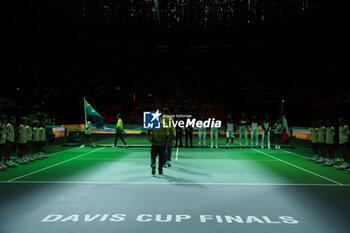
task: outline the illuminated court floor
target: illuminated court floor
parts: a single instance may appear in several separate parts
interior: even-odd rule
[[[347,223],[350,216],[348,200],[350,193],[350,174],[346,171],[321,166],[307,160],[308,149],[285,150],[251,149],[174,149],[172,167],[165,169],[165,176],[150,175],[149,148],[120,148],[116,149],[100,147],[94,148],[66,148],[62,151],[50,146],[47,151],[51,153],[49,158],[1,172],[0,195],[0,232],[121,232],[125,233],[140,232],[258,232],[348,232]]]

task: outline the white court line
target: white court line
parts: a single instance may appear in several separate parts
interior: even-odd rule
[[[281,151],[291,154],[295,155],[299,157],[304,158],[308,160],[310,160],[310,158],[296,153],[284,150],[281,150]]]
[[[104,142],[102,141],[110,140],[110,138],[106,138],[108,139],[104,139],[96,142],[97,143]],[[126,141],[130,139],[134,137],[129,137],[124,140]],[[114,146],[114,142],[113,140],[113,144]]]
[[[59,154],[65,152],[77,149],[80,147],[74,147],[76,148],[72,148],[67,150],[63,150],[58,152],[47,154],[47,156],[51,157],[53,155]],[[17,156],[13,156],[11,157],[15,157]]]
[[[178,160],[178,157],[179,147],[177,147],[176,156],[176,160]]]
[[[274,156],[268,154],[264,152],[254,149],[253,150],[259,153],[263,154],[267,156],[275,159],[279,161],[289,165],[293,167],[297,168],[301,170],[316,176],[329,181],[336,184],[340,185],[344,185],[343,184],[339,182],[326,177],[318,174],[314,172],[308,170],[300,167],[291,163],[285,161]]]
[[[89,182],[81,181],[83,182],[77,181],[15,181],[10,184],[87,184],[106,185],[110,184],[121,185],[181,185],[196,186],[200,185],[221,186],[307,186],[314,186],[337,187],[350,187],[350,184],[345,184],[341,185],[335,184],[312,184],[304,183],[306,184],[290,183],[199,183],[177,182]],[[3,183],[9,184],[8,182],[4,181],[0,181],[0,184],[5,184]]]
[[[58,154],[69,151],[74,150],[79,148],[80,147],[76,147],[74,148],[73,148],[66,150],[61,151],[49,154],[46,155],[49,156],[51,157],[53,155]]]
[[[58,152],[47,154],[47,156],[51,157],[53,155],[60,154],[61,153],[70,151],[75,150],[81,148],[79,147],[75,147],[70,149],[60,151]],[[98,141],[95,143],[99,142],[107,140],[108,139],[103,139],[105,140]],[[131,136],[130,138],[132,138]]]
[[[218,162],[227,161],[234,162],[238,161],[243,162],[254,162],[258,161],[263,162],[280,162],[273,159],[254,159],[256,160],[250,159],[233,159],[235,160],[229,159],[217,159],[215,158],[211,159],[193,158],[187,158],[186,156],[185,160],[206,161]],[[99,161],[97,160],[108,161],[115,161],[117,160],[118,162],[127,161],[147,161],[150,159],[146,158],[129,158],[127,159],[123,158],[121,159],[117,157],[118,158],[110,158],[104,157],[101,157],[97,158],[79,158],[76,160],[94,160]]]
[[[79,148],[80,147],[77,147],[73,148],[66,150],[61,151],[49,154],[47,154],[47,157],[51,157],[53,155],[59,154],[65,152],[75,150]],[[15,158],[18,156],[12,156],[10,157],[15,157]]]
[[[70,161],[92,153],[101,150],[105,148],[100,148],[95,150],[94,150],[77,156],[52,165],[35,171],[33,172],[28,173],[24,175],[11,179],[5,182],[7,183],[12,182],[19,179],[35,174],[42,171],[46,170],[50,168],[55,167],[62,164]]]
[[[296,153],[284,150],[281,150],[281,151],[291,154],[295,155],[299,157],[304,158],[310,161],[310,158]],[[339,168],[340,168],[340,166],[334,166],[332,167]],[[312,160],[311,162],[313,162]]]

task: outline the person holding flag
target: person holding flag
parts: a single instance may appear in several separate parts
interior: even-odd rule
[[[82,145],[81,144],[81,148],[84,148],[87,140],[91,143],[92,147],[96,147],[91,137],[92,123],[93,122],[95,127],[98,128],[103,128],[104,126],[104,120],[102,116],[87,102],[85,98],[84,99],[84,105],[85,125],[85,132],[84,141]]]
[[[93,141],[91,136],[91,132],[92,124],[90,120],[89,119],[86,123],[85,128],[85,132],[84,139],[83,143],[80,148],[85,148],[86,146],[86,141],[89,141],[91,143],[92,147],[96,147],[96,146]]]
[[[120,138],[124,144],[124,148],[127,148],[127,146],[126,142],[123,137],[123,131],[124,133],[123,126],[123,120],[121,118],[121,114],[117,114],[117,122],[115,128],[116,131],[114,144],[113,148],[117,148],[118,137],[119,138]]]

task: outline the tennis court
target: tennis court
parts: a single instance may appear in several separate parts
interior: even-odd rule
[[[96,148],[61,147],[57,145],[47,147],[48,158],[1,172],[0,205],[0,232],[106,232],[131,232],[249,232],[348,232],[347,221],[350,216],[348,198],[350,194],[350,176],[349,172],[323,166],[307,160],[311,153],[311,148],[299,146],[295,149],[274,150],[270,149],[248,149],[173,148],[172,168],[165,168],[163,176],[152,176],[150,172],[150,147],[131,147],[134,145],[147,144],[145,137],[128,136],[127,141],[130,147],[114,149],[100,145],[112,144],[111,138],[99,142]],[[220,139],[220,145],[225,146],[224,139]]]

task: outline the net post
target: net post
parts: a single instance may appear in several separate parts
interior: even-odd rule
[[[66,145],[67,143],[67,128],[64,128],[64,144],[62,145]]]

